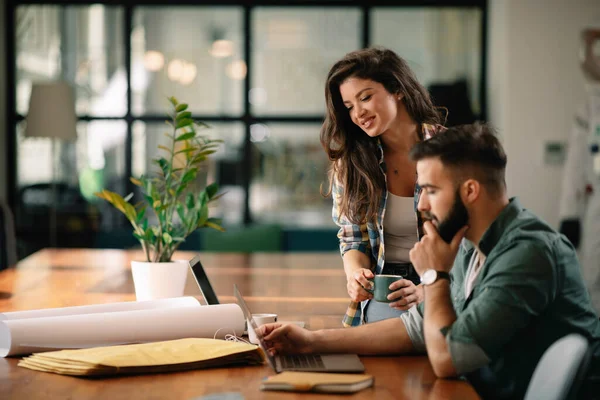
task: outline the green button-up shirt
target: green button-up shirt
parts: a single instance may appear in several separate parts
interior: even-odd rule
[[[457,319],[452,325],[444,330],[453,362],[458,373],[464,375],[484,367],[494,375],[496,387],[506,389],[511,397],[523,397],[535,367],[546,349],[559,338],[574,332],[587,337],[594,348],[596,358],[600,358],[600,322],[592,307],[589,294],[585,287],[575,251],[567,239],[521,206],[516,198],[510,202],[484,234],[478,246],[486,257],[469,296],[465,298],[465,281],[475,247],[471,242],[463,239],[452,270],[451,296]],[[422,306],[402,316],[415,348],[423,348],[422,321]]]

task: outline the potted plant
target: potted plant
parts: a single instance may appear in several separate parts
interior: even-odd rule
[[[217,149],[222,140],[216,140],[197,134],[197,128],[207,128],[206,124],[194,120],[187,104],[180,103],[173,97],[169,97],[173,112],[169,114],[170,120],[165,122],[172,128],[165,135],[169,138],[167,146],[158,145],[162,153],[151,161],[159,167],[148,175],[138,178],[130,178],[131,182],[140,188],[143,195],[143,201],[137,204],[130,203],[133,193],[124,198],[119,194],[106,190],[95,194],[99,197],[105,199],[126,216],[133,228],[133,234],[139,241],[146,257],[145,261],[132,261],[132,271],[137,300],[145,300],[183,295],[188,268],[187,262],[172,260],[173,253],[184,240],[197,229],[207,227],[223,231],[220,219],[210,218],[208,204],[222,196],[217,194],[218,188],[217,182],[207,185],[203,190],[195,189],[190,185],[195,183],[200,168]]]

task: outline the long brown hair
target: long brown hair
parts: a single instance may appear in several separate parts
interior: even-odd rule
[[[431,100],[428,92],[417,80],[414,74],[404,60],[391,50],[377,47],[359,50],[349,53],[342,59],[333,65],[328,75],[325,87],[325,92],[327,111],[325,120],[320,133],[321,143],[331,162],[329,189],[325,195],[331,194],[332,186],[335,179],[343,188],[344,194],[341,199],[339,212],[353,223],[358,224],[373,220],[377,212],[382,194],[385,187],[385,180],[379,165],[378,139],[370,137],[351,121],[349,113],[343,102],[339,88],[346,79],[353,77],[372,80],[381,84],[390,94],[404,94],[402,100],[409,115],[419,125],[419,135],[423,135],[420,127],[422,123],[439,124],[439,116]]]

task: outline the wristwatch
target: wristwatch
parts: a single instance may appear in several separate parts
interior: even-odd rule
[[[440,279],[448,279],[450,282],[450,274],[446,272],[442,271],[438,271],[433,269],[429,269],[425,271],[421,277],[421,283],[424,285],[430,285]]]

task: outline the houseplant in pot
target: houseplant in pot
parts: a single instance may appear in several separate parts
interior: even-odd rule
[[[208,126],[194,120],[186,104],[178,102],[174,97],[170,97],[171,111],[167,123],[171,130],[165,134],[168,138],[167,145],[159,145],[160,153],[152,161],[156,168],[147,175],[139,178],[130,178],[132,183],[139,187],[144,200],[136,204],[130,204],[133,193],[124,198],[119,194],[106,190],[95,194],[99,197],[105,199],[126,216],[133,228],[133,234],[139,241],[145,255],[145,260],[132,261],[132,271],[137,300],[145,300],[183,295],[188,268],[187,262],[172,260],[173,253],[184,240],[197,229],[207,227],[223,231],[220,220],[209,216],[209,203],[220,197],[217,193],[219,186],[215,183],[206,186],[201,190],[195,187],[199,171],[210,155],[215,152],[222,141],[211,139],[198,133],[199,129]]]

